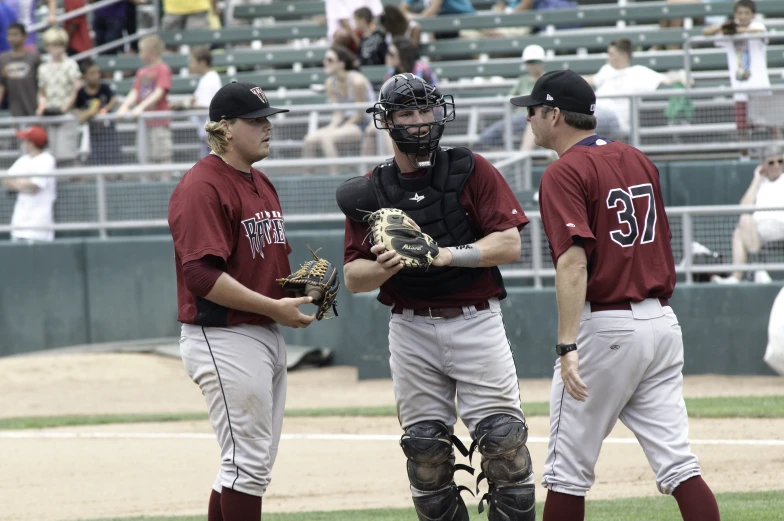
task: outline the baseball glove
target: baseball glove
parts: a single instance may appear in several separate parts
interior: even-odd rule
[[[318,257],[316,253],[308,246],[313,256],[314,260],[303,263],[300,269],[286,277],[277,280],[284,290],[291,291],[311,297],[318,308],[316,319],[321,320],[331,308],[335,316],[339,316],[336,308],[337,296],[340,285],[337,269],[327,260]]]
[[[366,219],[370,225],[373,244],[383,243],[388,251],[395,251],[401,256],[404,267],[411,268],[426,268],[430,266],[439,251],[436,242],[429,236],[416,228],[414,222],[401,210],[393,208],[383,208],[367,215]]]

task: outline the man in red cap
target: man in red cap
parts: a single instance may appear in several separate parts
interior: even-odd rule
[[[33,243],[54,240],[54,231],[48,228],[53,222],[53,207],[56,197],[56,177],[35,175],[53,172],[56,168],[55,158],[46,150],[48,139],[47,131],[36,125],[17,132],[17,137],[21,140],[24,153],[8,170],[8,175],[21,174],[31,175],[31,177],[14,177],[3,180],[3,186],[9,191],[14,191],[18,194],[11,221],[12,228],[11,237],[13,241]]]

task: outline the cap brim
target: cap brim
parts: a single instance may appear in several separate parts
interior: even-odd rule
[[[260,109],[237,117],[243,119],[251,119],[263,117],[268,117],[275,114],[289,112],[289,109],[284,109],[273,107],[269,107]]]
[[[22,139],[24,140],[28,139],[29,133],[29,131],[21,130],[20,130],[16,132],[16,136],[18,139]]]
[[[528,107],[533,106],[542,105],[542,102],[533,98],[532,96],[528,95],[522,96],[514,97],[510,99],[511,104],[520,107]]]

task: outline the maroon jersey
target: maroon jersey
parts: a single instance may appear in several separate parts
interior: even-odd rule
[[[644,154],[634,147],[592,136],[567,150],[559,160],[551,164],[545,171],[540,184],[539,202],[545,232],[549,241],[553,264],[573,244],[575,238],[581,238],[588,260],[588,280],[586,301],[600,303],[635,302],[654,297],[671,297],[675,283],[675,267],[670,243],[671,234],[663,203],[658,170]]]
[[[282,213],[278,195],[270,180],[258,170],[251,169],[251,177],[234,169],[217,156],[210,154],[192,167],[179,182],[170,199],[168,219],[174,242],[178,298],[178,321],[185,323],[210,326],[228,326],[242,324],[269,324],[274,321],[266,316],[229,309],[192,294],[186,287],[183,276],[183,264],[209,255],[217,256],[225,261],[227,273],[245,287],[273,299],[279,299],[285,296],[276,279],[287,276],[291,272],[288,256],[291,250],[286,238]]]
[[[475,162],[474,172],[470,175],[460,195],[460,201],[473,227],[483,236],[515,227],[520,230],[529,222],[516,198],[501,174],[482,156],[474,154]],[[500,296],[503,289],[494,279],[489,269],[470,286],[453,294],[437,296],[427,300],[418,300],[405,297],[394,290],[389,282],[385,282],[380,289],[381,302],[388,305],[397,304],[405,308],[420,309],[431,307],[445,307],[469,305]],[[370,252],[371,245],[367,236],[369,232],[367,224],[346,219],[344,250],[344,265],[356,259],[376,260],[376,256]],[[425,175],[426,170],[422,169],[402,176],[415,177]]]

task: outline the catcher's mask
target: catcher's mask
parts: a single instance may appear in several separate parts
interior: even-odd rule
[[[365,112],[373,114],[374,125],[378,129],[387,130],[401,152],[409,157],[413,156],[417,168],[432,166],[433,155],[437,148],[447,122],[455,120],[454,100],[451,95],[442,95],[437,88],[421,78],[410,73],[396,74],[385,82],[380,90],[377,102]],[[434,121],[412,124],[394,124],[392,115],[393,111],[431,109]],[[429,159],[425,161],[418,159],[425,156]]]

